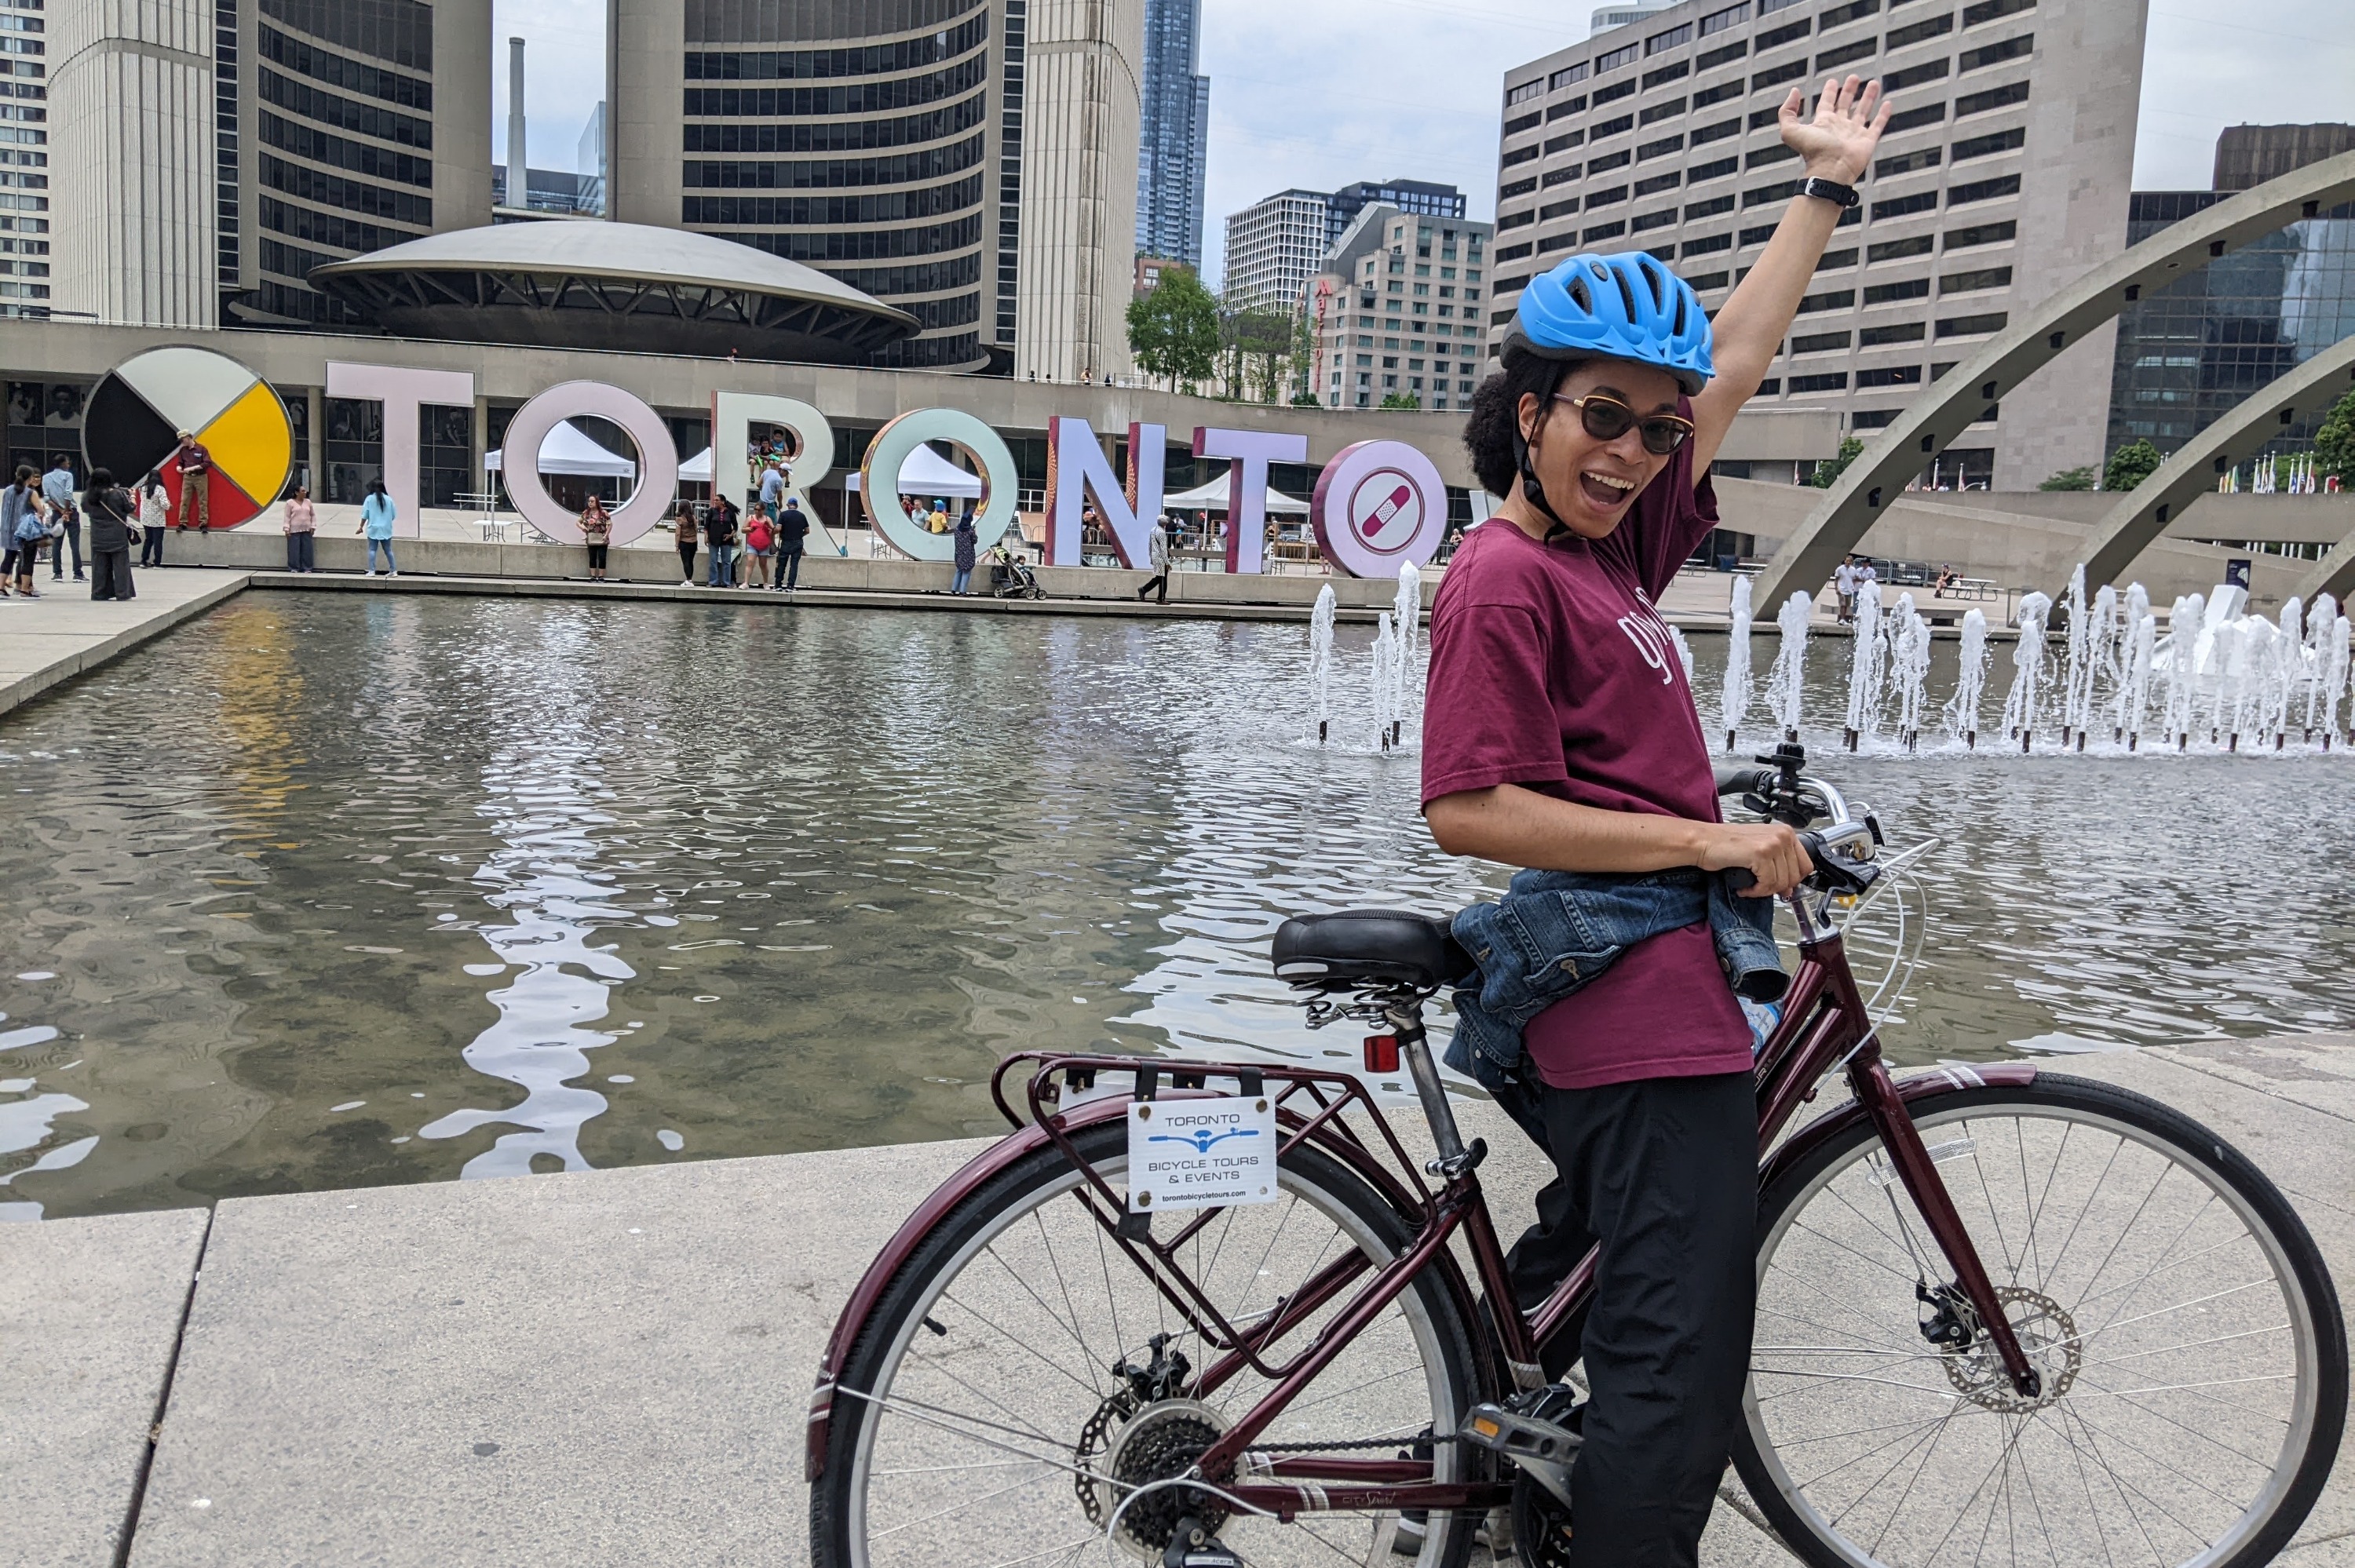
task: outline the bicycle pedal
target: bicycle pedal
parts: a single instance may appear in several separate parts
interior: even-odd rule
[[[1457,1434],[1463,1440],[1495,1452],[1520,1467],[1567,1507],[1569,1503],[1569,1469],[1583,1437],[1569,1428],[1492,1404],[1481,1404],[1468,1412]]]

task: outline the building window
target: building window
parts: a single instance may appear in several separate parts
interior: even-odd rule
[[[2003,330],[2008,322],[2008,313],[1991,313],[1954,318],[1941,318],[1936,323],[1936,337],[1941,338],[1992,334]]]
[[[1929,281],[1925,278],[1867,287],[1863,292],[1863,302],[1868,305],[1925,298],[1929,292]]]
[[[1955,272],[1942,276],[1939,281],[1939,293],[1944,294],[1987,289],[2009,287],[2012,281],[2012,269],[2007,266]]]
[[[1656,54],[1689,42],[1695,34],[1693,25],[1689,22],[1646,37],[1643,50],[1646,56]]]
[[[1849,377],[1847,372],[1838,372],[1793,376],[1789,380],[1789,388],[1794,394],[1823,391],[1842,390],[1848,387]]]
[[[1842,66],[1860,58],[1870,57],[1878,51],[1878,39],[1868,37],[1820,53],[1816,57],[1815,70],[1818,73]]]
[[[1793,40],[1809,36],[1813,27],[1812,19],[1803,19],[1762,32],[1753,38],[1754,48],[1762,52]]]
[[[1717,48],[1704,51],[1695,58],[1696,69],[1706,70],[1726,62],[1744,58],[1749,50],[1748,39],[1739,39]]]
[[[1820,313],[1828,310],[1850,308],[1856,303],[1856,294],[1853,289],[1820,292],[1803,297],[1797,308],[1797,314]]]
[[[1954,113],[1956,120],[2027,101],[2030,96],[2030,83],[2023,80],[2005,86],[1955,98],[1954,104]]]
[[[1894,134],[1923,125],[1943,122],[1947,109],[1944,101],[1922,108],[1907,111],[1892,115],[1888,129],[1889,134]]]
[[[1892,29],[1885,37],[1885,47],[1892,52],[1926,39],[1945,35],[1952,31],[1954,25],[1953,13],[1945,13]]]
[[[1947,207],[1951,207],[2001,197],[2017,194],[2021,187],[2021,177],[2017,174],[1998,178],[1954,186],[1948,191]]]
[[[1877,160],[1873,167],[1876,179],[1939,166],[1942,157],[1942,149],[1933,146]]]
[[[1586,79],[1590,68],[1586,62],[1580,61],[1557,70],[1547,79],[1550,90],[1559,90]]]
[[[2025,127],[2015,127],[2009,130],[1955,142],[1952,148],[1952,161],[1958,162],[2019,148],[2024,144]]]
[[[1631,43],[1621,48],[1599,55],[1593,61],[1593,69],[1598,75],[1633,62],[1639,58],[1640,48],[1638,45]]]
[[[1944,237],[1945,249],[1948,250],[2010,241],[2016,238],[2017,223],[2011,219],[1998,223],[1968,227],[1947,231]]]
[[[1861,369],[1857,374],[1856,385],[1859,388],[1913,385],[1922,382],[1923,369],[1918,364]]]
[[[1963,24],[1966,28],[2034,8],[2037,0],[1979,0],[1963,9]]]
[[[1928,81],[1943,79],[1949,74],[1950,61],[1943,57],[1887,73],[1882,79],[1886,90],[1892,91]],[[1909,111],[1907,130],[1915,124],[1932,122],[1943,118],[1943,105],[1937,105],[1935,114],[1927,109]],[[1902,129],[1896,122],[1898,116],[1892,116],[1891,132]]]
[[[1699,36],[1707,37],[1748,19],[1749,4],[1742,3],[1705,15],[1698,20]]]
[[[1511,107],[1541,95],[1545,90],[1544,79],[1540,79],[1513,86],[1508,90],[1505,101],[1507,106]]]
[[[1975,69],[2026,56],[2033,50],[2034,34],[2027,34],[1977,48],[1963,51],[1957,59],[1957,74],[1966,74]]]
[[[1871,203],[1871,217],[1875,222],[1935,208],[1938,203],[1938,193],[1934,189]]]
[[[1849,331],[1794,336],[1790,342],[1790,353],[1794,355],[1846,350],[1850,346],[1852,335]]]
[[[1723,251],[1732,249],[1732,238],[1729,233],[1684,241],[1680,249],[1680,257],[1685,259]]]
[[[1859,346],[1872,347],[1923,340],[1926,334],[1926,325],[1918,320],[1861,329],[1859,334]]]
[[[1582,243],[1589,243],[1598,239],[1614,238],[1624,233],[1625,227],[1624,222],[1615,221],[1585,228],[1581,235]]]

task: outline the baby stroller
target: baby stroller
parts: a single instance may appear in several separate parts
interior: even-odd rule
[[[992,593],[995,597],[1034,599],[1044,599],[1044,591],[1029,566],[1008,551],[1002,543],[992,547],[990,556]]]

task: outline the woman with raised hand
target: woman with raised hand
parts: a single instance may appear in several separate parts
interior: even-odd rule
[[[1826,81],[1813,115],[1796,89],[1780,110],[1781,139],[1804,159],[1804,180],[1763,253],[1711,323],[1692,291],[1649,253],[1572,256],[1525,287],[1496,373],[1476,394],[1465,433],[1476,475],[1504,504],[1466,536],[1445,572],[1432,620],[1422,795],[1429,831],[1446,852],[1572,876],[1739,871],[1758,901],[1789,892],[1812,868],[1789,828],[1725,824],[1717,807],[1710,748],[1657,599],[1719,519],[1707,471],[1735,416],[1765,376],[1889,118],[1877,86],[1852,78]],[[1595,1298],[1580,1343],[1549,1346],[1550,1378],[1582,1355],[1589,1388],[1571,1486],[1575,1533],[1556,1545],[1576,1564],[1693,1564],[1739,1416],[1751,1343],[1757,1155],[1751,1031],[1703,921],[1638,940],[1602,975],[1531,1017],[1500,1099],[1545,1147],[1558,1171],[1509,1262],[1522,1306],[1533,1306],[1596,1244]]]

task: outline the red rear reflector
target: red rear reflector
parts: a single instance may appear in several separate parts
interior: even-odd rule
[[[1363,1042],[1365,1070],[1374,1073],[1394,1073],[1400,1069],[1400,1051],[1398,1040],[1394,1035],[1384,1034],[1366,1037]]]

